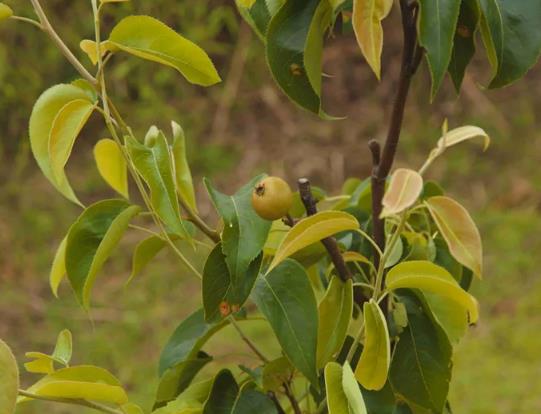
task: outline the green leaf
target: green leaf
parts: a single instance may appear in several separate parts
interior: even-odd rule
[[[290,380],[294,374],[294,370],[289,361],[286,357],[280,357],[265,364],[262,374],[262,383],[264,391],[270,391],[276,393],[281,392],[283,384]]]
[[[125,232],[131,219],[141,210],[138,206],[132,206],[124,200],[104,200],[89,206],[79,217],[70,229],[67,238],[65,257],[65,262],[68,278],[82,307],[88,309],[90,302],[90,293],[97,275]]]
[[[455,87],[457,93],[459,93],[466,69],[475,53],[475,41],[474,37],[477,29],[480,14],[479,5],[477,0],[462,0],[460,10],[457,27],[454,37],[453,47],[450,64],[449,63],[448,71]]]
[[[366,414],[367,412],[361,392],[354,375],[347,361],[342,368],[337,362],[329,362],[326,366],[324,371],[327,397],[327,403],[329,414]]]
[[[229,370],[222,370],[216,376],[210,392],[210,394],[204,406],[203,414],[231,414],[238,394],[239,388],[232,374]]]
[[[203,405],[209,394],[214,381],[213,379],[210,379],[197,382],[192,384],[183,391],[175,400],[170,402],[164,407],[153,411],[153,414],[201,414],[203,409]]]
[[[209,324],[205,322],[203,309],[199,309],[179,324],[161,353],[159,364],[159,373],[162,377],[166,370],[187,360],[195,359],[202,347],[212,335],[228,324],[227,321]]]
[[[12,352],[6,343],[0,339],[0,414],[14,414],[18,394],[19,384],[19,373],[17,363]]]
[[[386,320],[378,304],[372,299],[365,303],[363,309],[365,333],[365,341],[361,356],[355,371],[355,376],[361,385],[365,388],[371,390],[380,390],[386,384],[390,362],[390,342]]]
[[[339,211],[324,211],[300,220],[289,232],[280,245],[267,271],[268,274],[285,259],[300,250],[327,237],[343,231],[359,229],[359,224],[355,217],[347,213]]]
[[[32,152],[39,166],[43,173],[56,189],[72,202],[81,205],[73,191],[63,170],[66,161],[72,145],[89,113],[90,109],[94,104],[86,90],[72,84],[60,84],[52,87],[45,91],[36,102],[32,111],[29,124],[29,133]],[[56,150],[55,155],[51,157],[50,149]]]
[[[3,3],[0,3],[0,21],[5,20],[9,18],[13,15],[13,10],[7,5]],[[1,414],[1,410],[0,412]]]
[[[441,149],[445,149],[458,144],[465,141],[477,138],[483,138],[484,146],[483,150],[486,150],[490,144],[490,138],[486,132],[482,129],[475,126],[470,126],[468,125],[466,126],[459,127],[446,132],[437,142],[437,147]]]
[[[127,404],[128,398],[119,381],[107,371],[101,368],[93,366],[76,366],[58,370],[46,376],[41,379],[26,391],[44,397],[74,399],[83,399],[87,400],[118,404]],[[29,397],[19,398],[19,402],[30,400]]]
[[[381,65],[381,56],[383,45],[383,30],[380,22],[388,15],[392,7],[393,0],[353,0],[353,10],[352,23],[358,43],[365,58],[378,79],[380,79]]]
[[[220,313],[221,305],[226,301],[231,285],[231,280],[225,257],[222,251],[221,242],[214,247],[214,248],[208,257],[203,270],[202,289],[203,304],[205,315],[205,321],[210,322],[220,319]]]
[[[156,396],[156,401],[155,406],[161,406],[173,400],[187,389],[193,379],[208,363],[212,361],[212,357],[203,352],[200,351],[195,358],[186,360],[177,364],[166,371],[160,379]]]
[[[323,41],[324,35],[332,21],[333,10],[329,2],[316,0],[307,0],[302,2],[287,1],[271,19],[266,34],[266,50],[268,63],[275,80],[290,99],[301,107],[321,116],[326,116],[321,108],[321,74]]]
[[[259,278],[252,293],[252,297],[258,308],[269,322],[285,354],[294,366],[309,379],[314,387],[318,387],[316,364],[316,352],[318,328],[317,306],[312,288],[305,271],[298,263],[290,259],[286,259],[264,277]]]
[[[420,0],[419,43],[425,48],[432,78],[432,83],[431,94],[432,98],[436,95],[450,62],[453,45],[453,40],[460,10],[460,6],[461,0]]]
[[[119,146],[114,140],[108,139],[102,139],[97,142],[94,148],[94,156],[98,171],[107,184],[121,195],[127,199],[129,199],[128,185],[128,176],[127,163]]]
[[[65,253],[67,241],[67,235],[61,242],[56,252],[51,268],[49,278],[50,286],[53,293],[55,297],[58,297],[58,288],[63,279],[66,274],[65,259]]]
[[[157,131],[156,135],[146,141],[145,145],[141,144],[131,137],[126,137],[127,147],[131,159],[137,171],[146,182],[150,190],[151,203],[163,223],[165,224],[169,231],[181,237],[190,238],[189,233],[180,217],[180,209],[175,189],[171,160],[169,152],[169,148],[165,137],[162,132]]]
[[[271,19],[278,11],[285,1],[286,0],[256,0],[253,2],[250,0],[235,0],[239,13],[252,28],[264,43],[266,40],[266,36],[268,25]],[[253,3],[249,7],[245,4],[251,2]]]
[[[405,303],[408,311],[408,325],[401,334],[394,353],[390,371],[390,379],[393,389],[407,401],[438,413],[442,412],[448,393],[452,362],[452,349],[445,335],[441,335],[423,310],[422,304],[413,295],[400,294],[400,300]]]
[[[346,361],[343,366],[342,377],[342,387],[348,401],[350,413],[353,414],[367,414],[365,403],[360,389],[354,374],[349,364],[350,363]]]
[[[150,262],[167,244],[165,240],[157,236],[152,236],[137,243],[132,259],[132,270],[129,278],[126,284],[129,284],[135,276],[139,274]]]
[[[248,9],[252,7],[256,1],[257,0],[238,0],[239,5],[242,7],[248,8]]]
[[[180,196],[192,210],[197,211],[197,208],[193,183],[190,167],[186,155],[186,145],[184,132],[180,125],[172,121],[173,139],[172,151],[173,161],[173,165],[175,174],[176,189]]]
[[[541,50],[541,31],[538,30],[541,19],[541,5],[536,1],[530,1],[480,0],[482,14],[481,25],[483,38],[489,57],[494,69],[495,73],[489,85],[490,89],[507,85],[522,77],[538,60]]]
[[[143,410],[137,405],[133,403],[129,403],[122,405],[120,408],[123,414],[144,414]]]
[[[327,405],[329,414],[350,414],[348,401],[343,389],[342,382],[342,367],[337,362],[329,362],[325,367],[324,373],[327,399]]]
[[[247,382],[242,386],[230,414],[250,414],[254,413],[261,414],[277,414],[276,407],[271,399],[266,395],[255,389],[255,383]]]
[[[453,300],[443,296],[426,292],[422,293],[420,292],[421,297],[425,302],[433,318],[434,322],[440,326],[446,334],[452,344],[457,345],[466,332],[468,327],[468,312],[459,304]]]
[[[64,168],[71,154],[75,140],[93,112],[95,108],[95,104],[86,98],[82,99],[75,99],[65,104],[56,115],[50,130],[48,143],[49,159],[54,178],[60,183],[65,176]]]
[[[319,305],[319,320],[317,348],[317,367],[323,367],[330,360],[333,355],[340,351],[346,337],[349,324],[353,309],[353,287],[351,279],[343,282],[337,277],[333,277],[330,283],[326,293]]]
[[[466,267],[472,270],[475,275],[480,278],[482,277],[482,244],[479,232],[473,220],[465,208],[453,199],[443,196],[436,196],[428,199],[425,202],[436,224],[447,244],[450,252],[457,261]]]
[[[381,218],[400,213],[413,205],[417,200],[421,194],[423,189],[423,178],[419,173],[411,169],[399,168],[393,174],[390,180],[390,183],[386,191],[382,202],[383,206],[383,210],[380,216]]]
[[[231,284],[235,290],[240,289],[245,283],[244,279],[250,265],[260,254],[270,230],[271,222],[260,218],[254,210],[251,203],[251,198],[254,187],[265,175],[259,175],[253,179],[231,196],[221,193],[212,187],[209,181],[205,179],[205,184],[214,204],[224,223],[224,229],[222,235],[222,248],[231,278]]]
[[[27,352],[24,356],[33,360],[25,363],[24,366],[27,372],[34,373],[44,374],[48,374],[54,372],[54,361],[52,357],[48,355],[37,352]]]
[[[474,297],[462,289],[453,277],[443,268],[427,261],[410,261],[398,264],[389,271],[386,278],[386,285],[388,290],[394,290],[403,288],[420,289],[421,291],[436,294],[445,297],[454,301],[469,313],[469,318],[471,323],[476,323],[478,319],[478,303]]]
[[[209,86],[221,81],[219,76],[212,62],[205,51],[158,20],[148,16],[129,16],[120,21],[112,30],[109,41],[121,50],[135,56],[171,67],[177,70],[191,83],[204,86]]]
[[[72,355],[72,336],[71,332],[67,329],[60,331],[58,336],[55,348],[52,355],[52,358],[61,361],[64,365],[68,365],[71,359]]]

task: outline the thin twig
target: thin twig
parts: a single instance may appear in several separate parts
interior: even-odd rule
[[[302,412],[298,402],[293,393],[288,382],[283,384],[284,388],[284,392],[286,396],[290,402],[292,408],[295,414],[302,414]]]
[[[36,27],[41,30],[43,30],[43,26],[37,21],[32,19],[21,16],[12,15],[11,17],[10,15],[10,19],[22,22],[28,23]]]
[[[235,328],[239,335],[242,339],[253,352],[265,363],[269,362],[269,361],[256,346],[244,333],[241,328],[238,324],[233,315],[229,315],[229,319],[233,327]]]
[[[50,397],[37,395],[23,390],[18,390],[19,395],[29,398],[39,400],[75,405],[82,406],[94,409],[105,413],[112,414],[122,414],[122,412],[104,405],[96,403],[81,399],[73,399]]]
[[[49,35],[49,36],[68,60],[81,75],[84,78],[93,85],[97,86],[97,81],[87,70],[75,56],[59,36],[50,23],[39,1],[40,0],[30,0],[42,26],[42,30]]]

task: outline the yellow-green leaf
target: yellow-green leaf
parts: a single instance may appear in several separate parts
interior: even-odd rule
[[[478,127],[474,126],[463,126],[451,130],[445,133],[438,141],[437,146],[440,148],[447,148],[453,146],[462,142],[468,140],[479,138],[483,139],[484,145],[484,150],[486,150],[490,144],[490,138],[486,132],[482,129]]]
[[[342,386],[348,402],[350,414],[367,414],[367,410],[365,404],[361,391],[354,374],[347,360],[342,367]]]
[[[128,402],[127,396],[121,385],[117,379],[107,371],[101,368],[93,366],[76,366],[74,367],[64,368],[45,376],[27,390],[30,393],[42,396],[58,398],[77,399],[83,399],[118,404],[120,405]],[[28,401],[31,398],[26,397],[20,397],[18,402]]]
[[[36,358],[30,361],[25,363],[24,366],[27,372],[33,373],[48,374],[54,372],[54,364],[53,366],[54,361],[50,356],[46,355],[42,356],[41,355]],[[26,353],[26,358],[32,358],[38,355],[32,355],[33,353]]]
[[[392,0],[354,0],[352,22],[357,41],[365,58],[378,79],[380,79],[381,65],[381,56],[383,45],[383,30],[380,22],[390,13],[393,2]]]
[[[339,211],[324,211],[300,220],[288,233],[278,248],[267,272],[268,273],[286,258],[307,246],[340,232],[350,230],[358,229],[359,224],[355,217],[347,213]]]
[[[337,362],[329,362],[325,367],[324,371],[328,410],[330,414],[349,414],[349,408],[348,401],[342,386],[342,368]]]
[[[19,386],[19,373],[17,363],[14,356],[9,347],[5,342],[0,339],[0,414],[12,414],[15,412],[15,408]]]
[[[249,9],[253,6],[256,1],[257,0],[238,0],[238,4],[242,7]]]
[[[365,388],[369,390],[380,390],[386,384],[390,362],[390,341],[385,318],[378,304],[372,298],[370,302],[366,302],[363,308],[364,320],[365,338],[363,350],[359,361],[355,371],[355,376],[359,383]]]
[[[81,205],[74,193],[63,170],[65,154],[71,152],[71,146],[80,129],[83,118],[87,117],[88,105],[93,105],[89,92],[83,88],[72,84],[61,84],[52,87],[43,93],[36,102],[32,111],[29,124],[29,133],[32,152],[40,168],[45,176],[55,187],[61,193],[72,202]],[[56,165],[54,169],[51,163],[50,150],[51,146],[58,152],[53,155]],[[51,136],[55,143],[50,145]],[[70,105],[74,100],[78,103]],[[60,146],[60,142],[64,143],[64,147]]]
[[[66,274],[65,259],[65,252],[67,239],[67,235],[61,242],[56,252],[51,268],[49,279],[51,289],[55,297],[58,297],[58,288],[63,279]]]
[[[114,190],[127,199],[129,198],[128,185],[128,178],[127,163],[119,145],[114,140],[108,139],[102,139],[97,142],[94,148],[94,157],[99,172],[102,177]]]
[[[425,202],[438,228],[446,242],[453,257],[460,263],[470,269],[477,277],[482,278],[482,243],[480,234],[473,220],[465,208],[453,199],[443,196],[436,196],[428,198]]]
[[[353,306],[353,287],[351,279],[343,282],[337,277],[333,277],[330,283],[326,293],[319,305],[319,326],[318,331],[317,362],[318,368],[323,367],[331,358],[334,354],[340,350],[346,337],[350,319],[352,314]]]
[[[173,138],[172,152],[173,158],[173,164],[176,188],[182,200],[184,200],[192,210],[197,211],[197,208],[193,183],[190,167],[186,155],[186,143],[184,132],[180,125],[175,122],[172,122]]]
[[[265,364],[262,374],[262,383],[264,391],[280,392],[284,383],[285,383],[291,379],[294,373],[294,369],[289,361],[286,357],[280,357]]]
[[[203,49],[177,33],[172,29],[158,20],[148,16],[129,16],[120,21],[112,30],[109,41],[121,50],[135,56],[171,67],[179,71],[189,82],[204,86],[209,86],[221,81],[219,76],[211,60]]]
[[[5,20],[9,18],[13,15],[13,10],[7,5],[3,3],[0,3],[0,21]]]
[[[384,197],[382,201],[383,205],[383,210],[381,214],[381,218],[400,213],[414,204],[420,195],[423,189],[423,180],[420,174],[413,170],[402,168],[395,170],[391,178],[389,186],[385,193]]]
[[[64,329],[59,333],[55,347],[52,356],[55,359],[61,361],[64,365],[68,365],[71,359],[72,353],[72,334],[68,329]]]
[[[76,99],[69,102],[60,109],[55,118],[51,127],[48,144],[50,162],[54,177],[55,177],[58,183],[65,177],[64,168],[72,151],[75,141],[83,127],[94,110],[95,106],[92,102],[87,99]]]
[[[142,270],[158,253],[162,248],[166,246],[166,241],[160,237],[156,236],[152,236],[142,241],[136,246],[132,259],[132,271],[130,276],[126,284],[129,284],[137,274],[139,274]]]
[[[428,261],[409,261],[400,263],[391,269],[387,275],[386,280],[387,289],[392,290],[403,288],[418,289],[422,291],[440,295],[453,300],[462,306],[469,314],[469,319],[471,323],[476,323],[479,317],[477,300],[467,292],[463,290],[450,273],[443,268]]]

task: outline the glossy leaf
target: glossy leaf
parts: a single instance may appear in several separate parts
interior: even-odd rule
[[[168,66],[177,70],[190,82],[198,85],[209,86],[221,81],[219,76],[212,62],[206,53],[197,45],[180,35],[163,23],[158,20],[148,16],[129,16],[120,21],[112,30],[109,41],[121,50],[132,55]]]
[[[152,236],[146,239],[145,239],[138,243],[134,251],[132,259],[132,270],[129,278],[126,284],[129,284],[135,276],[139,274],[150,262],[167,244],[165,240],[157,236]]]
[[[19,384],[19,373],[17,363],[13,354],[10,348],[4,341],[0,340],[0,414],[14,414],[18,394]]]
[[[232,374],[229,370],[222,370],[216,376],[208,398],[204,405],[203,414],[231,414],[238,394],[239,388]]]
[[[434,97],[439,88],[450,63],[454,36],[459,14],[461,0],[420,0],[419,35],[419,42],[425,49],[428,62],[432,78],[431,96]]]
[[[380,22],[388,15],[392,7],[393,0],[353,0],[353,10],[352,23],[358,43],[364,56],[378,79],[380,79],[381,65],[381,56],[383,45],[383,30]]]
[[[359,228],[359,224],[355,217],[347,213],[339,211],[324,211],[300,220],[289,232],[280,245],[267,271],[270,272],[285,259],[300,250],[325,238],[340,232],[350,230],[354,230]]]
[[[484,142],[484,150],[486,150],[490,144],[490,138],[486,132],[482,129],[478,127],[472,126],[462,126],[449,131],[444,134],[438,141],[437,146],[440,148],[448,148],[455,145],[465,141],[477,138],[482,138]]]
[[[105,200],[93,204],[84,211],[70,229],[67,238],[65,262],[68,278],[80,303],[84,308],[88,308],[90,303],[90,293],[98,273],[122,237],[130,221],[141,209],[137,206],[132,206],[124,200]]]
[[[94,148],[94,158],[99,172],[102,177],[114,190],[127,199],[129,199],[128,184],[128,174],[127,163],[123,154],[119,146],[114,140],[108,139],[102,139],[97,142]]]
[[[277,414],[276,406],[270,398],[256,389],[254,383],[247,382],[242,386],[230,414],[248,414],[252,413],[263,414]]]
[[[360,389],[354,374],[349,364],[350,363],[346,361],[343,366],[342,371],[342,387],[348,401],[349,409],[351,414],[367,414],[365,403]]]
[[[340,351],[346,337],[349,324],[353,309],[353,287],[351,279],[343,283],[338,277],[333,277],[330,283],[326,293],[319,305],[319,320],[317,348],[317,363],[318,367],[323,367],[331,358],[335,354]]]
[[[337,362],[329,362],[325,367],[324,373],[327,399],[327,405],[329,414],[350,414],[348,401],[343,389],[342,382],[342,367]]]
[[[186,142],[184,132],[180,125],[172,121],[173,139],[172,151],[173,159],[173,163],[176,188],[179,195],[190,207],[192,210],[197,211],[197,208],[193,183],[190,167],[186,155]]]
[[[327,1],[311,0],[300,2],[287,1],[271,19],[266,34],[266,51],[268,63],[275,80],[291,100],[303,108],[320,115],[325,116],[321,108],[321,75],[323,40],[325,33],[332,21],[332,7]]]
[[[182,362],[196,358],[201,348],[211,336],[222,328],[227,325],[227,321],[211,324],[205,323],[203,310],[199,309],[179,324],[161,353],[159,365],[159,371],[160,377],[167,370]]]
[[[421,294],[423,299],[426,303],[434,320],[434,322],[440,326],[446,334],[452,345],[457,345],[466,332],[468,327],[468,312],[459,304],[455,301],[444,296],[431,293],[425,292]]]
[[[411,294],[402,294],[399,299],[406,304],[408,315],[408,325],[401,334],[394,353],[390,371],[390,379],[393,389],[407,401],[435,412],[442,412],[448,393],[452,362],[452,349],[446,337],[440,334],[429,318],[424,312],[421,303]]]
[[[0,3],[0,21],[5,20],[9,18],[13,15],[13,10],[7,5],[3,3]],[[1,414],[1,409],[0,412]]]
[[[384,218],[388,216],[400,213],[413,205],[417,200],[421,194],[423,189],[423,180],[420,174],[413,170],[402,168],[395,170],[392,176],[388,187],[382,200],[383,206],[383,210],[380,217]]]
[[[252,28],[264,43],[266,40],[266,36],[268,25],[271,19],[278,11],[285,1],[286,0],[235,0],[239,13]]]
[[[71,359],[72,355],[72,334],[68,329],[64,329],[59,333],[55,347],[52,356],[55,359],[61,361],[64,365],[68,365]]]
[[[453,199],[443,196],[436,196],[428,199],[425,202],[437,226],[448,246],[450,252],[457,261],[468,268],[472,270],[475,275],[480,278],[482,277],[482,244],[479,232],[473,220],[465,208]]]
[[[471,323],[476,323],[478,319],[478,304],[475,298],[461,288],[454,278],[443,268],[427,261],[410,261],[398,264],[389,271],[386,278],[386,285],[389,290],[399,289],[403,288],[418,289],[422,291],[439,295],[452,300],[456,302],[469,312],[469,318]]]
[[[488,87],[493,88],[505,86],[520,78],[538,61],[541,50],[541,31],[538,30],[541,19],[541,4],[537,1],[522,0],[518,1],[494,0],[480,0],[482,15],[482,32],[485,45],[495,73]]]
[[[251,180],[248,184],[242,187],[232,196],[226,195],[213,188],[208,180],[204,181],[214,204],[224,223],[224,229],[222,235],[222,250],[225,255],[231,278],[231,285],[236,286],[243,286],[243,280],[250,265],[259,255],[266,241],[271,224],[272,223],[259,217],[252,207],[251,200],[253,190],[255,186],[265,175],[260,175]]]
[[[126,394],[117,379],[104,369],[92,366],[73,366],[75,367],[64,368],[45,376],[27,390],[29,392],[40,396],[56,398],[77,399],[83,399],[118,404],[122,404],[127,403],[128,399]],[[25,397],[18,400],[25,401],[29,399]]]
[[[171,160],[169,152],[169,148],[165,136],[158,130],[152,140],[147,140],[145,145],[141,144],[131,137],[127,137],[127,148],[131,159],[137,171],[145,181],[150,189],[151,204],[169,231],[181,237],[188,238],[190,237],[186,227],[180,217],[180,209],[175,189]]]
[[[80,204],[67,179],[62,170],[63,166],[61,153],[67,149],[71,151],[69,142],[75,139],[79,132],[83,118],[87,115],[87,109],[94,104],[89,95],[85,90],[73,84],[60,84],[52,87],[45,91],[36,102],[32,111],[29,124],[29,133],[32,152],[40,168],[45,176],[55,187],[61,193],[72,202]],[[51,164],[50,149],[50,140],[53,135],[57,145],[52,148],[58,148],[58,156],[54,158],[56,165]],[[77,106],[82,111],[72,111],[67,109],[74,109],[73,104]],[[71,117],[75,113],[81,116]],[[79,122],[72,122],[76,117]],[[63,148],[61,143],[66,144]]]
[[[389,335],[385,318],[378,304],[372,298],[370,302],[366,302],[363,308],[365,336],[365,340],[361,356],[355,371],[355,376],[361,385],[365,388],[371,390],[379,390],[386,384],[390,361],[390,342]]]
[[[58,288],[60,284],[64,278],[66,274],[65,257],[65,253],[67,241],[67,235],[61,242],[56,252],[51,268],[49,278],[50,286],[53,293],[58,298]]]
[[[258,279],[252,293],[252,297],[258,308],[269,322],[285,354],[294,366],[309,379],[312,384],[317,388],[316,353],[318,326],[317,307],[313,291],[310,283],[303,267],[291,259],[287,259],[265,276]]]
[[[462,0],[460,10],[457,26],[454,37],[453,48],[448,71],[455,87],[457,93],[459,93],[466,69],[475,53],[475,37],[480,15],[479,5],[477,0]]]

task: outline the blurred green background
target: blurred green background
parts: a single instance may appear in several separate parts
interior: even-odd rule
[[[115,57],[108,70],[110,93],[136,132],[142,135],[152,123],[166,129],[171,119],[180,122],[186,129],[202,214],[214,223],[216,219],[201,184],[201,176],[211,177],[223,191],[232,191],[260,170],[286,177],[292,183],[300,176],[309,176],[313,183],[336,193],[345,177],[368,177],[370,168],[366,142],[371,138],[384,139],[398,68],[401,37],[396,10],[385,23],[386,39],[383,61],[383,81],[378,84],[362,58],[352,36],[331,36],[325,55],[324,106],[328,112],[346,119],[328,123],[295,108],[278,90],[267,71],[262,45],[241,22],[230,0],[178,0],[134,1],[106,9],[105,31],[123,15],[130,13],[155,15],[210,52],[225,82],[208,90],[188,85],[176,72],[122,56]],[[429,176],[443,184],[472,211],[479,224],[484,242],[486,268],[484,281],[475,285],[483,317],[458,347],[451,396],[455,414],[515,413],[529,414],[541,411],[541,276],[539,272],[541,245],[541,121],[541,70],[534,68],[525,79],[501,91],[482,90],[490,76],[479,41],[479,52],[465,79],[462,95],[458,98],[448,80],[433,103],[429,104],[429,75],[425,64],[416,76],[406,116],[397,165],[419,166],[437,140],[443,119],[448,118],[450,127],[473,123],[486,129],[494,140],[486,154],[474,142],[452,150],[429,171]],[[134,401],[149,407],[157,384],[157,359],[161,348],[176,325],[199,305],[199,282],[185,271],[173,255],[165,251],[127,288],[123,287],[131,267],[131,250],[142,234],[129,233],[115,256],[105,267],[94,293],[93,324],[77,305],[68,286],[63,286],[57,301],[48,288],[48,271],[55,249],[79,210],[54,191],[39,171],[30,154],[26,129],[32,104],[42,91],[56,83],[71,81],[77,76],[47,39],[33,27],[16,22],[2,22],[0,34],[0,336],[12,346],[20,362],[26,350],[51,352],[58,331],[68,327],[75,334],[75,363],[93,363],[108,368],[125,383]],[[67,170],[72,182],[85,203],[113,196],[95,170],[90,149],[105,132],[96,116],[84,130]],[[91,66],[78,47],[79,40],[93,36],[89,1],[52,0],[44,2],[53,24],[84,63]],[[219,364],[230,364],[239,359],[249,366],[255,364],[232,332],[224,331],[209,347]],[[20,413],[75,413],[81,409],[44,403],[31,403],[20,409]],[[19,15],[32,16],[28,2],[6,1]],[[249,330],[254,337],[272,338],[265,327],[257,325]],[[24,375],[24,384],[31,384],[32,376]],[[265,346],[272,348],[273,339],[265,340]]]

